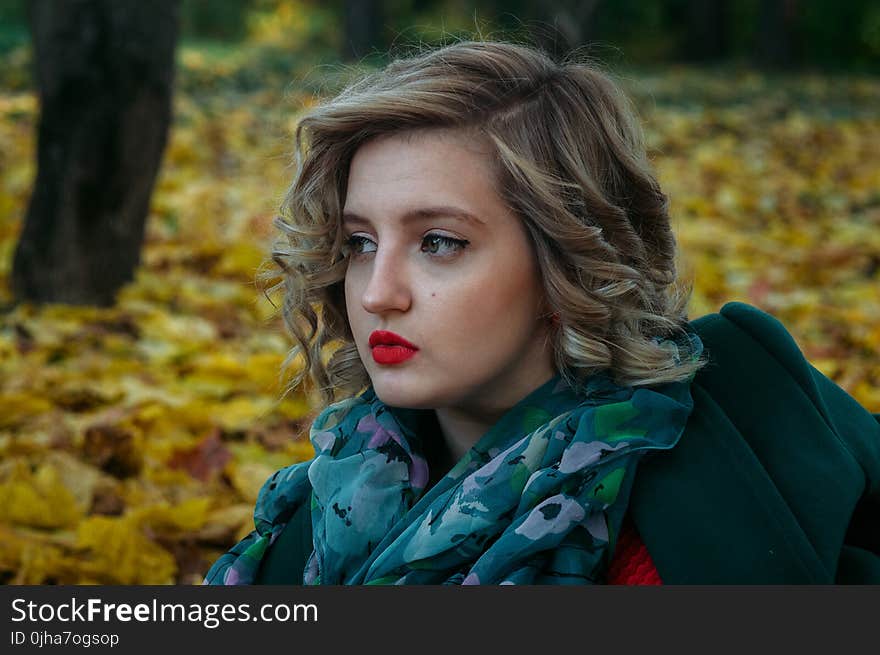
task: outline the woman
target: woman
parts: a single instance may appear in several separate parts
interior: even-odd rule
[[[306,364],[295,385],[308,374],[329,403],[310,428],[316,457],[277,472],[264,486],[257,502],[254,531],[215,563],[205,578],[207,583],[406,584],[536,584],[880,581],[877,505],[880,500],[880,427],[874,417],[805,361],[790,336],[774,318],[736,302],[693,324],[685,316],[689,292],[677,282],[667,204],[647,161],[638,125],[625,98],[602,73],[578,63],[559,64],[527,46],[485,42],[456,44],[391,64],[356,83],[302,119],[296,135],[298,168],[278,225],[288,237],[274,257],[286,274],[285,318]]]

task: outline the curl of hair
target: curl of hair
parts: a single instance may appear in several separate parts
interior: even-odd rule
[[[327,402],[359,392],[370,382],[349,329],[344,296],[345,258],[340,224],[350,162],[357,148],[369,139],[408,131],[441,128],[469,131],[494,147],[497,192],[524,223],[535,248],[548,306],[561,318],[551,335],[556,369],[573,386],[595,372],[609,370],[616,382],[636,387],[688,379],[707,362],[666,339],[684,331],[692,286],[676,279],[676,245],[669,221],[667,198],[661,190],[647,158],[640,127],[631,104],[613,81],[595,65],[570,58],[557,62],[534,47],[502,42],[464,41],[394,61],[380,71],[361,77],[332,99],[307,111],[295,130],[295,176],[275,223],[282,236],[271,252],[284,288],[283,320],[296,342],[283,367],[301,355],[303,367],[293,376],[288,392],[308,376]]]

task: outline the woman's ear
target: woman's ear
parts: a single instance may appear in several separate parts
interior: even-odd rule
[[[550,305],[546,298],[542,297],[538,315],[541,319],[548,321],[553,327],[558,327],[561,322],[561,316],[560,312]]]

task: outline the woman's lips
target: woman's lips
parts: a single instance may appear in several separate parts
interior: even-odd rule
[[[398,345],[389,346],[383,345],[372,347],[372,355],[375,362],[379,364],[395,364],[400,363],[410,358],[415,355],[417,351],[407,347]]]
[[[376,363],[388,365],[400,363],[414,356],[419,349],[402,337],[390,331],[378,330],[371,333],[369,341],[373,358]]]

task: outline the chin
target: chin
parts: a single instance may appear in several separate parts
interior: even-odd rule
[[[414,392],[414,390],[387,389],[375,383],[374,389],[378,398],[386,405],[407,409],[432,409],[437,405],[432,402],[431,398]]]
[[[389,406],[410,409],[435,409],[438,405],[438,396],[416,380],[407,380],[408,376],[398,375],[394,372],[382,372],[371,377],[374,390],[377,396],[382,403]]]

